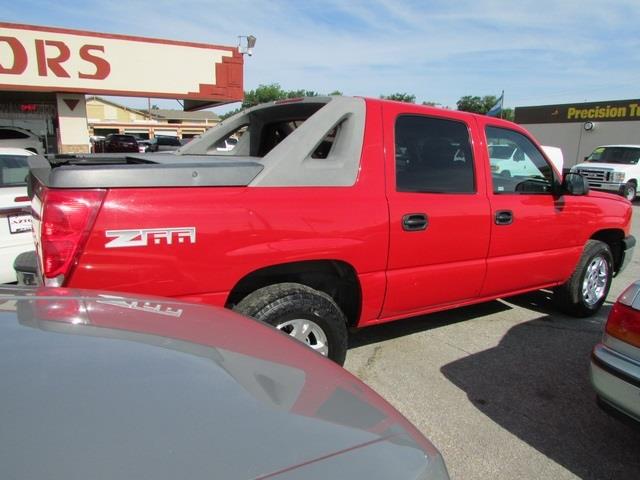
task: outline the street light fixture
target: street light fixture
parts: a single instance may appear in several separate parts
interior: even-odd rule
[[[256,37],[252,35],[242,35],[238,37],[238,51],[243,55],[248,54],[246,55],[252,56],[254,47],[256,42]],[[243,38],[244,40],[244,46],[243,43]]]

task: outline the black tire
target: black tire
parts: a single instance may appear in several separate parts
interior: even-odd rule
[[[577,266],[572,275],[566,283],[556,288],[554,294],[554,300],[559,309],[568,314],[577,317],[588,317],[598,312],[605,300],[610,289],[613,273],[613,260],[611,250],[606,243],[596,240],[589,240],[586,244]],[[590,268],[597,264],[602,260],[601,267],[606,269],[606,278],[603,284],[597,288],[598,294],[585,294],[583,288]],[[592,288],[587,291],[593,292]],[[588,278],[586,283],[590,284]]]
[[[623,196],[628,200],[632,202],[634,201],[637,193],[637,187],[633,182],[629,182],[625,184],[623,191]]]
[[[291,327],[286,322],[297,320],[310,320],[319,328],[326,338],[326,344],[328,348],[327,357],[342,366],[346,357],[348,332],[346,317],[332,298],[325,293],[298,283],[281,283],[259,289],[250,294],[235,306],[234,310],[276,327],[282,326],[281,331],[293,334],[286,329]],[[316,337],[312,334],[307,338],[307,342],[314,350],[319,351],[316,347],[322,345],[317,341],[321,336]]]

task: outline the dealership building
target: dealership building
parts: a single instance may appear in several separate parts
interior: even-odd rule
[[[597,146],[619,144],[640,144],[640,99],[609,101],[524,107],[516,107],[515,112],[515,122],[526,128],[539,140],[541,144],[559,147],[563,150],[565,167],[569,167],[584,160]]]
[[[41,138],[48,153],[84,153],[90,150],[87,95],[177,99],[182,103],[184,111],[191,111],[243,100],[243,57],[236,47],[118,35],[0,22],[0,126],[11,126],[25,128]],[[190,126],[189,134],[196,134],[196,127]]]

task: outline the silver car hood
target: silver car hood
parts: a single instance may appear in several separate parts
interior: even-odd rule
[[[387,403],[344,370],[269,327],[224,310],[158,300],[75,293],[52,297],[51,290],[43,289],[37,293],[0,294],[0,386],[3,407],[0,411],[0,462],[4,478],[95,479],[146,478],[161,479],[344,478],[447,478],[442,460],[436,449]]]

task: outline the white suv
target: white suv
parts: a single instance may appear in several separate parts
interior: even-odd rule
[[[16,276],[13,266],[14,259],[20,254],[34,249],[30,209],[30,202],[27,196],[26,177],[29,171],[27,159],[35,153],[26,150],[14,148],[0,148],[0,283],[16,282]]]
[[[0,126],[0,147],[6,147],[19,148],[27,150],[37,154],[45,154],[44,149],[40,138],[28,130],[22,128],[10,126]]]

